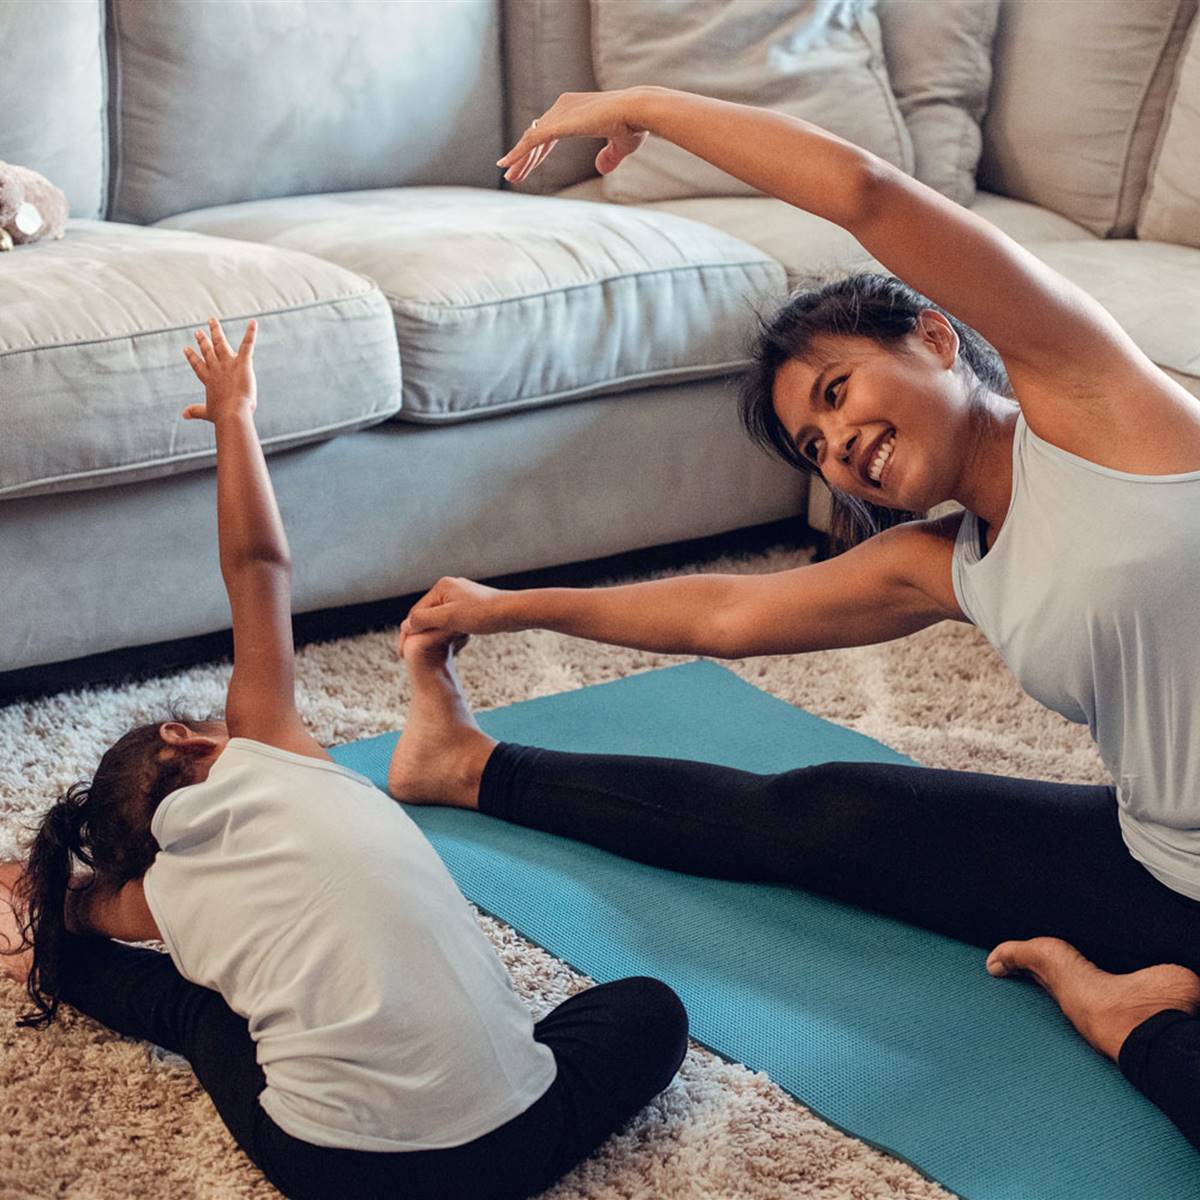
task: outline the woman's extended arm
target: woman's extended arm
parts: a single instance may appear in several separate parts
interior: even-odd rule
[[[541,162],[555,140],[575,133],[609,138],[596,163],[607,174],[650,133],[667,139],[762,191],[843,226],[886,268],[982,334],[1001,354],[1027,419],[1038,434],[1073,452],[1124,470],[1187,470],[1200,452],[1200,405],[1152,363],[1098,302],[997,228],[870,153],[806,121],[765,110],[657,87],[638,87],[617,92],[565,94],[501,161],[511,178],[522,179]],[[1174,439],[1183,449],[1178,464],[1163,459],[1163,446]]]
[[[698,575],[613,587],[585,589],[556,588],[504,591],[462,579],[443,578],[410,612],[401,628],[401,645],[407,634],[434,631],[447,636],[541,628],[596,641],[665,653],[698,654],[726,658],[798,652],[875,643],[901,637],[945,618],[962,618],[950,583],[950,559],[960,514],[905,525],[876,536],[830,561],[766,575]]]
[[[866,215],[875,164],[887,165],[868,152],[808,122],[763,109],[659,87],[636,87],[613,92],[564,94],[497,164],[507,168],[505,179],[519,183],[541,163],[556,140],[569,135],[600,136],[609,139],[597,158],[597,168],[606,175],[639,146],[647,133],[669,140],[759,190],[850,229]]]
[[[184,418],[209,420],[215,427],[217,451],[217,495],[220,565],[230,603],[234,643],[234,667],[227,695],[226,718],[231,736],[244,736],[302,754],[325,759],[330,757],[306,731],[294,707],[294,677],[291,617],[291,565],[288,545],[254,422],[257,395],[252,359],[257,323],[251,320],[237,354],[232,351],[216,318],[209,319],[209,335],[197,331],[198,350],[185,348],[185,356],[205,388],[205,402],[185,408]]]

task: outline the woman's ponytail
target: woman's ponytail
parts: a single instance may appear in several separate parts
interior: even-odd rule
[[[14,897],[23,916],[26,942],[32,946],[32,963],[26,987],[35,1010],[21,1018],[18,1025],[39,1027],[50,1023],[56,1015],[61,991],[67,929],[65,908],[75,862],[92,865],[86,844],[90,785],[76,782],[45,815],[32,844],[28,861]]]

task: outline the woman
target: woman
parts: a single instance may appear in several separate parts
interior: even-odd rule
[[[166,719],[128,732],[105,753],[91,782],[76,784],[45,814],[25,865],[0,863],[0,967],[26,983],[33,1009],[25,1024],[46,1025],[63,1000],[121,1033],[155,1042],[187,1058],[236,1141],[276,1187],[289,1197],[526,1197],[549,1187],[670,1082],[686,1050],[686,1016],[675,994],[655,979],[625,979],[572,996],[535,1026],[449,874],[413,822],[368,780],[336,764],[306,730],[294,706],[289,550],[255,428],[254,321],[235,354],[215,318],[185,355],[206,391],[183,415],[215,425],[220,562],[233,616],[234,663],[224,720]],[[405,657],[412,677],[440,687],[446,650],[417,637]],[[163,940],[169,956],[110,940]]]
[[[830,561],[768,576],[701,576],[596,590],[549,589],[504,593],[463,580],[443,580],[409,613],[400,640],[537,627],[647,650],[741,658],[883,642],[947,619],[977,623],[1034,698],[1091,730],[1116,786],[1076,786],[922,768],[836,763],[765,777],[697,763],[566,755],[491,743],[474,728],[449,684],[407,733],[391,786],[401,798],[464,805],[667,867],[730,878],[791,882],[988,948],[991,974],[1030,973],[1050,991],[1079,1031],[1200,1144],[1200,759],[1195,700],[1200,673],[1200,403],[1147,359],[1102,307],[989,224],[864,151],[801,120],[666,89],[563,95],[500,162],[509,180],[523,180],[563,136],[605,137],[596,167],[609,172],[649,134],[669,139],[764,192],[840,224],[902,281],[870,275],[795,297],[767,326],[742,401],[749,432],[798,468],[818,471],[853,517],[883,514],[886,527]],[[955,499],[966,513],[899,522]]]

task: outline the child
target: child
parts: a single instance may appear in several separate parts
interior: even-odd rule
[[[364,778],[337,764],[307,732],[294,706],[289,550],[255,428],[254,321],[235,354],[215,317],[184,353],[205,388],[205,401],[183,412],[215,426],[220,563],[232,610],[234,664],[223,722],[172,718],[130,731],[105,753],[91,783],[73,785],[44,818],[24,868],[0,867],[0,939],[8,943],[7,973],[26,980],[34,1010],[25,1023],[47,1025],[63,1000],[121,1033],[150,1040],[186,1057],[239,1145],[282,1192],[291,1197],[523,1197],[546,1189],[670,1082],[686,1051],[686,1015],[674,992],[653,979],[626,979],[574,996],[535,1026],[441,861],[402,809]],[[446,641],[412,638],[405,658],[415,678],[452,672]],[[163,940],[170,956],[111,940]]]

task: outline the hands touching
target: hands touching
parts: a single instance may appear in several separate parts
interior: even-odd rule
[[[505,181],[521,183],[542,163],[563,136],[582,136],[608,139],[596,158],[596,167],[600,174],[608,174],[644,142],[648,132],[637,124],[633,111],[640,89],[631,88],[617,91],[563,94],[545,114],[533,122],[517,143],[496,165],[506,168]]]
[[[527,627],[511,613],[509,602],[513,594],[460,578],[443,578],[415,605],[401,625],[397,649],[402,654],[408,638],[429,633],[436,634],[439,641],[453,641],[464,635],[511,631]]]
[[[209,317],[209,335],[198,329],[195,334],[199,352],[189,346],[182,351],[197,377],[205,387],[205,403],[188,405],[182,413],[185,420],[201,419],[216,423],[220,418],[253,412],[256,406],[256,385],[252,357],[258,323],[252,319],[248,324],[238,351],[234,353],[217,318]]]

